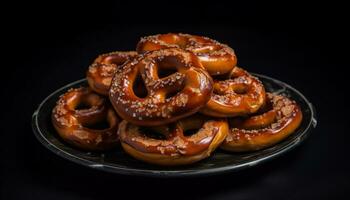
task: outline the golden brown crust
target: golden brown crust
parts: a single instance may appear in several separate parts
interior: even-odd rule
[[[174,126],[170,125],[161,127],[156,127],[150,130],[153,134],[161,134],[166,138],[160,139],[152,138],[146,135],[146,133],[141,131],[141,127],[132,124],[126,121],[122,122],[118,131],[121,141],[122,146],[127,153],[139,160],[150,163],[161,165],[166,165],[170,166],[175,165],[181,165],[193,163],[203,159],[207,157],[219,146],[226,136],[228,131],[228,125],[225,119],[217,120],[208,120],[208,118],[200,117],[197,115],[178,121]],[[189,129],[195,129],[196,133],[190,136],[185,136],[184,132]]]
[[[216,75],[225,74],[229,72],[235,67],[237,63],[237,59],[235,54],[233,50],[229,47],[216,41],[206,37],[177,33],[170,33],[166,34],[162,34],[145,37],[141,39],[137,46],[137,50],[139,53],[143,53],[147,51],[151,51],[166,48],[176,47],[193,52],[199,59],[202,64],[211,75]]]
[[[190,52],[175,48],[163,49],[146,53],[139,56],[132,61],[125,64],[122,69],[115,74],[110,90],[109,96],[113,106],[119,115],[124,119],[135,124],[145,126],[155,126],[170,123],[190,115],[196,112],[207,103],[210,98],[212,91],[212,79],[202,66],[195,55]],[[147,92],[146,96],[140,97],[135,94],[133,87],[138,77],[143,82]],[[159,77],[158,73],[160,69],[169,70],[177,70],[166,77]]]
[[[112,148],[118,144],[118,137],[117,132],[119,121],[114,111],[105,99],[87,88],[78,88],[76,89],[70,89],[68,92],[61,96],[52,112],[52,122],[54,127],[62,139],[76,147],[87,150],[104,150]],[[109,126],[103,129],[94,129],[88,127],[106,120]],[[88,108],[77,109],[80,104],[85,104]]]
[[[200,112],[206,115],[217,117],[224,117],[245,116],[254,113],[264,104],[266,95],[264,87],[262,83],[255,77],[254,77],[244,70],[238,67],[235,67],[228,76],[226,80],[215,80],[214,76],[214,92],[206,106],[201,109]]]
[[[127,61],[137,56],[137,52],[133,51],[121,52],[123,51],[116,51],[98,56],[93,63],[89,68],[87,72],[87,79],[90,87],[96,92],[101,95],[108,96],[108,94],[112,79],[117,69]]]
[[[228,135],[221,146],[221,148],[228,151],[237,152],[254,151],[269,147],[279,142],[294,132],[300,125],[302,118],[302,113],[299,106],[293,101],[283,96],[267,93],[267,106],[271,106],[271,108],[257,115],[243,119],[238,119],[232,118],[230,121],[231,127]]]

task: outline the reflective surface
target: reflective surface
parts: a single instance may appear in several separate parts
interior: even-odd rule
[[[133,158],[128,155],[119,147],[113,150],[106,152],[86,152],[72,147],[61,140],[51,124],[51,112],[60,95],[64,93],[70,88],[74,87],[87,86],[87,83],[85,79],[80,80],[67,85],[57,90],[48,96],[39,106],[32,116],[32,126],[36,137],[43,145],[56,154],[69,160],[85,166],[102,170],[121,174],[166,177],[206,175],[235,171],[256,165],[273,158],[286,152],[299,144],[309,135],[311,131],[317,124],[315,110],[312,105],[302,94],[292,87],[282,82],[272,78],[261,75],[254,74],[262,81],[265,87],[266,91],[285,95],[296,101],[300,106],[303,112],[303,120],[298,130],[283,141],[272,147],[262,150],[250,153],[231,153],[225,152],[219,149],[208,158],[192,165],[179,167],[160,167],[144,163]]]

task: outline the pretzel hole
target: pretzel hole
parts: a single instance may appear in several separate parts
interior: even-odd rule
[[[168,91],[165,96],[166,99],[171,98],[175,96],[180,92],[183,90],[184,86],[183,84],[181,87],[175,87],[171,89],[173,90]]]
[[[92,107],[88,102],[82,101],[75,107],[75,110],[86,110],[91,108]]]
[[[94,130],[103,130],[108,129],[115,125],[115,124],[117,120],[114,115],[113,112],[109,111],[104,117],[100,118],[95,121],[91,122],[92,121],[87,121],[84,123],[83,121],[82,126],[84,126],[86,128]]]
[[[145,85],[143,80],[140,74],[138,74],[134,82],[133,83],[133,90],[135,95],[140,98],[144,98],[147,97],[148,93],[148,92]]]
[[[102,130],[110,128],[110,123],[106,120],[108,119],[103,119],[103,120],[90,124],[81,124],[86,128],[96,130]]]
[[[141,127],[140,126],[139,131],[143,136],[154,139],[159,140],[166,140],[166,136],[163,134],[154,129],[147,127]]]
[[[232,93],[232,91],[229,91],[228,87],[214,87],[213,94],[219,95],[223,95]]]
[[[213,80],[218,81],[224,81],[228,79],[229,79],[228,74],[223,74],[221,75],[216,75],[212,76]]]
[[[171,75],[177,72],[177,70],[173,68],[170,68],[166,69],[159,69],[158,72],[158,76],[159,78],[163,78]]]
[[[198,118],[194,117],[193,119],[185,120],[181,121],[181,126],[183,131],[183,135],[187,137],[191,136],[197,133],[201,127],[202,127],[205,122],[202,118]]]
[[[189,130],[185,130],[183,133],[183,135],[187,137],[190,136],[191,136],[197,133],[198,131],[198,129],[187,129]]]
[[[177,72],[178,72],[177,67],[183,65],[179,59],[177,57],[173,56],[168,56],[170,57],[166,57],[159,61],[158,62],[158,68],[157,72],[158,74],[158,78],[162,78],[167,77]]]
[[[239,117],[231,118],[228,119],[228,123],[230,127],[232,127],[237,128],[241,126],[241,125],[244,121],[245,120],[249,117],[248,116],[244,117],[240,116]]]
[[[240,87],[236,87],[234,90],[235,93],[238,94],[246,94],[248,92],[248,88],[244,86],[238,86]]]
[[[251,115],[253,116],[258,115],[260,115],[269,111],[273,110],[273,105],[271,101],[267,100],[266,100],[265,104],[255,113]]]
[[[100,104],[103,100],[100,96],[94,93],[91,93],[87,95],[78,96],[80,97],[74,99],[72,104],[69,104],[71,108],[71,109],[78,110],[86,110],[90,109],[95,105],[96,105]]]

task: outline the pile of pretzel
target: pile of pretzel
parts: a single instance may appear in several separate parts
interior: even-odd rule
[[[239,152],[254,151],[269,147],[279,142],[295,131],[301,123],[302,113],[296,102],[284,96],[265,92],[263,84],[255,77],[236,65],[238,61],[233,50],[228,46],[208,38],[186,34],[162,34],[142,38],[137,45],[136,51],[124,52],[114,52],[98,56],[87,71],[87,78],[89,87],[73,88],[60,97],[52,113],[52,122],[59,135],[67,142],[74,146],[88,151],[109,150],[120,144],[127,153],[136,159],[150,163],[162,165],[184,165],[199,161],[211,155],[213,151],[219,147],[227,152]]]

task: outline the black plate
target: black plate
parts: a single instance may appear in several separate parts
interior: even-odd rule
[[[311,103],[298,91],[292,87],[278,80],[262,75],[255,74],[264,84],[267,91],[285,95],[295,100],[300,105],[303,112],[303,120],[298,130],[283,141],[272,147],[252,153],[229,153],[219,150],[213,153],[211,157],[197,163],[188,166],[176,167],[161,167],[148,164],[136,160],[129,156],[119,147],[112,151],[100,153],[82,151],[72,147],[61,140],[51,124],[50,114],[53,108],[60,95],[66,92],[69,88],[83,86],[87,85],[86,80],[84,79],[71,83],[57,90],[44,99],[32,116],[32,126],[36,137],[44,146],[56,154],[64,158],[82,165],[97,169],[120,174],[166,177],[193,176],[215,174],[238,170],[256,165],[282,154],[300,144],[310,133],[317,123],[315,114],[315,110]]]

